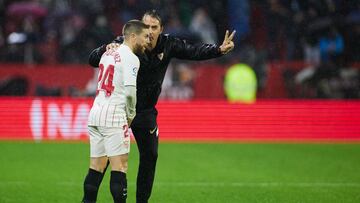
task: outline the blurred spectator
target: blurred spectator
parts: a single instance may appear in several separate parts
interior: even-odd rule
[[[359,1],[353,0],[346,1],[330,0],[270,0],[238,1],[234,0],[222,1],[158,0],[126,0],[122,1],[112,0],[35,0],[33,1],[0,1],[0,60],[35,63],[87,63],[87,52],[99,44],[111,41],[110,36],[121,34],[121,30],[123,23],[132,18],[140,18],[145,10],[155,8],[168,20],[164,22],[165,32],[170,32],[176,35],[185,35],[185,38],[195,41],[199,40],[192,33],[196,33],[201,40],[209,43],[218,42],[226,29],[237,29],[236,49],[241,50],[240,44],[250,39],[252,44],[267,51],[268,60],[293,60],[302,59],[311,64],[319,65],[320,61],[319,39],[325,35],[329,26],[335,25],[345,41],[343,54],[351,55],[352,60],[357,60],[355,52],[357,40],[353,40],[357,32],[356,28],[360,20]],[[20,51],[7,53],[3,45],[1,53],[1,38],[7,39],[11,33],[26,33],[28,41],[16,45]],[[21,60],[5,59],[10,54],[20,54],[11,58],[20,58]],[[256,16],[264,16],[264,22],[259,22],[259,19],[252,19]],[[259,33],[258,25],[268,28]],[[267,47],[259,46],[259,42],[265,45],[267,40]],[[48,60],[50,51],[52,54]]]
[[[188,100],[193,98],[194,94],[193,86],[194,78],[194,74],[193,70],[186,64],[182,63],[177,65],[175,78],[173,88],[172,86],[172,91],[168,92],[170,93],[170,98],[177,100]]]
[[[46,64],[57,64],[58,62],[58,48],[59,44],[57,38],[57,33],[54,31],[49,31],[48,33],[47,31],[44,41],[39,46],[39,50],[43,57],[43,63]]]
[[[14,76],[12,77],[7,79],[3,81],[0,81],[0,95],[5,96],[25,96],[27,93],[29,85],[29,81],[25,78],[21,76]]]
[[[337,30],[335,27],[331,27],[329,31],[326,36],[320,38],[319,45],[320,49],[321,59],[324,63],[330,60],[333,61],[337,61],[338,57],[343,53],[344,47],[344,41],[342,36]]]
[[[258,50],[251,44],[247,42],[243,42],[242,44],[243,44],[241,48],[238,52],[233,59],[234,60],[230,63],[236,63],[240,62],[246,64],[251,67],[252,67],[255,73],[257,80],[257,90],[260,90],[264,88],[266,84],[267,76],[267,71],[268,73],[266,62],[266,52],[263,50]]]
[[[77,14],[68,16],[61,25],[60,36],[60,58],[61,62],[66,63],[84,63],[87,61],[81,56],[83,52],[88,51],[83,49],[83,45],[85,39],[79,37],[80,33],[82,32],[86,25],[86,20],[83,15]]]
[[[347,60],[349,62],[360,62],[360,21],[359,23],[351,27],[349,31],[348,32],[346,45],[346,53],[345,60]]]
[[[4,25],[4,33],[7,34],[7,44],[8,48],[5,51],[3,60],[9,62],[16,62],[29,64],[40,63],[42,62],[43,58],[38,49],[38,46],[41,41],[41,29],[38,24],[41,24],[42,20],[47,14],[47,9],[42,6],[37,2],[33,1],[28,2],[12,2],[7,5],[6,13],[5,17],[7,20]]]
[[[24,33],[14,32],[10,34],[7,39],[7,45],[5,49],[6,50],[4,54],[4,60],[5,62],[24,63],[24,44],[26,40],[26,36]]]
[[[342,86],[343,98],[347,99],[352,98],[350,99],[358,98],[356,99],[360,98],[360,76],[359,69],[357,69],[350,67],[346,67],[348,68],[343,68],[340,73],[340,75]]]
[[[292,0],[288,1],[285,2],[287,2],[286,6],[289,10],[291,13],[289,17],[289,21],[287,23],[285,32],[286,36],[286,60],[297,60],[301,58],[302,57],[302,53],[301,36],[304,32],[305,18],[305,16],[302,5],[301,0]]]
[[[198,8],[195,12],[191,20],[189,29],[193,32],[200,36],[202,42],[210,44],[217,43],[217,35],[214,22],[211,19],[203,8]]]
[[[189,30],[184,27],[182,23],[176,14],[175,14],[170,17],[167,22],[167,26],[164,29],[164,33],[168,33],[173,35],[171,36],[181,37],[192,42],[198,42],[199,40],[198,36],[195,33],[189,32]]]
[[[236,30],[237,32],[237,36],[238,40],[235,40],[235,47],[238,47],[243,39],[247,38],[250,32],[250,6],[248,0],[244,0],[240,1],[236,0],[228,0],[229,25],[231,30]]]
[[[194,94],[193,84],[195,76],[195,74],[188,64],[184,63],[182,63],[172,62],[169,67],[164,79],[163,87],[162,88],[162,92],[160,96],[161,99],[182,100],[189,100],[193,98]]]
[[[43,56],[39,54],[38,48],[37,46],[40,41],[40,32],[36,22],[34,18],[30,16],[28,16],[24,19],[23,24],[23,31],[26,36],[25,46],[24,61],[25,63],[30,64],[37,63],[41,63],[43,60]]]
[[[320,64],[320,59],[321,61],[320,55],[320,51],[319,47],[318,40],[319,31],[317,26],[313,26],[311,25],[316,25],[316,22],[318,18],[319,17],[318,12],[314,7],[309,6],[306,10],[305,13],[305,22],[308,22],[303,26],[306,26],[305,31],[303,36],[304,48],[304,52],[305,62],[309,64],[318,65]]]
[[[206,0],[121,0],[13,0],[0,0],[0,62],[36,64],[78,63],[87,64],[89,51],[96,47],[111,42],[114,36],[121,35],[123,23],[132,18],[140,18],[145,10],[156,9],[160,12],[164,20],[164,32],[179,36],[193,42],[202,41],[208,43],[220,42],[226,29],[237,29],[236,40],[236,50],[231,55],[214,60],[215,63],[233,64],[245,63],[252,67],[256,75],[258,90],[266,90],[269,71],[266,64],[274,60],[287,61],[305,61],[308,67],[301,70],[284,66],[283,74],[289,95],[293,97],[350,98],[357,98],[359,94],[359,71],[350,65],[360,63],[360,0],[255,0],[251,1],[245,0],[210,1]],[[194,77],[192,70],[188,68],[184,68],[186,64],[175,64],[173,70],[169,67],[167,79],[165,78],[163,98],[192,98],[192,82],[183,82],[192,80],[184,79]],[[89,82],[89,92],[73,89],[73,95],[91,95],[91,86]],[[53,90],[48,91],[38,87],[38,94],[52,94]]]
[[[5,39],[4,39],[2,27],[0,27],[0,51],[5,44]]]
[[[337,99],[343,98],[342,85],[341,81],[340,72],[341,68],[337,66],[334,62],[330,61],[323,63],[318,67],[316,69],[313,75],[310,77],[308,81],[312,87],[316,90],[316,98],[339,98]]]
[[[95,24],[95,25],[90,26],[89,30],[89,34],[95,40],[96,44],[96,46],[99,46],[103,44],[107,43],[113,39],[115,37],[111,30],[111,29],[108,24],[108,22],[105,16],[103,15],[99,15],[96,17]]]
[[[86,96],[91,96],[95,97],[97,88],[98,88],[98,81],[99,73],[99,69],[95,69],[94,67],[93,73],[94,72],[93,76],[88,82],[86,85],[86,86],[85,90],[81,93],[81,95]]]
[[[236,39],[237,51],[227,57],[220,58],[214,61],[221,63],[247,63],[254,69],[258,81],[257,88],[262,89],[266,84],[268,72],[266,62],[273,60],[297,60],[304,61],[313,68],[309,68],[299,73],[295,71],[283,71],[286,78],[286,85],[296,89],[305,84],[309,87],[308,92],[294,96],[306,96],[315,97],[328,94],[324,93],[312,94],[316,87],[324,87],[325,81],[333,81],[328,83],[335,92],[335,84],[339,84],[340,97],[356,97],[350,92],[356,90],[352,84],[357,84],[355,78],[359,74],[346,64],[360,62],[359,46],[360,38],[360,1],[356,0],[341,1],[337,0],[265,0],[241,1],[237,0],[217,1],[199,0],[195,1],[187,0],[122,0],[37,0],[25,1],[21,0],[9,1],[0,1],[0,61],[31,64],[44,63],[48,64],[65,63],[87,63],[89,51],[96,47],[111,42],[115,35],[120,35],[123,23],[132,18],[140,18],[145,10],[157,8],[164,18],[164,31],[194,42],[201,41],[208,43],[220,42],[226,29],[237,30]],[[177,63],[173,63],[174,70],[169,72],[171,76],[168,84],[175,94],[168,93],[165,97],[179,97],[175,95],[192,95],[180,93],[190,85],[183,85],[180,75],[190,75],[186,68],[179,68]],[[299,85],[294,78],[301,79]],[[333,95],[321,97],[337,97]],[[80,91],[79,95],[85,94]]]
[[[303,69],[297,73],[290,69],[285,69],[284,75],[285,77],[286,87],[290,98],[335,98],[339,99],[360,98],[360,77],[359,70],[350,66],[340,66],[332,61],[328,61],[320,64],[319,66],[311,66]]]
[[[286,39],[286,34],[285,36],[286,28],[287,28],[290,21],[289,17],[290,15],[290,11],[279,1],[281,0],[269,0],[267,1],[268,5],[267,18],[268,38],[269,36],[268,43],[268,48],[269,52],[268,57],[271,59],[279,59],[283,58],[283,52],[285,44],[284,43],[284,39]]]

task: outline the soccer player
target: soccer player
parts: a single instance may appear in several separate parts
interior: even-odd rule
[[[128,128],[136,114],[135,108],[136,104],[136,81],[137,75],[140,65],[139,59],[135,54],[141,54],[145,52],[146,45],[149,41],[149,27],[139,20],[131,20],[124,25],[123,30],[124,42],[116,49],[111,49],[105,52],[102,56],[99,65],[99,74],[98,79],[97,94],[90,112],[88,122],[88,130],[90,138],[90,167],[84,182],[84,192],[83,203],[95,203],[97,198],[98,189],[103,177],[105,169],[109,160],[111,166],[110,189],[114,203],[122,203],[126,202],[127,194],[127,185],[126,174],[127,170],[128,154],[130,150],[130,138]]]
[[[162,20],[156,10],[146,12],[143,16],[142,21],[149,26],[150,41],[144,54],[138,55],[141,67],[138,74],[137,83],[137,95],[136,116],[131,126],[132,131],[135,137],[140,155],[140,159],[137,178],[136,203],[147,203],[150,197],[153,184],[158,153],[158,141],[159,129],[157,123],[157,111],[155,107],[157,103],[161,90],[162,83],[169,63],[172,58],[195,60],[204,60],[219,57],[226,54],[234,48],[233,38],[235,34],[235,31],[230,34],[226,30],[225,39],[221,45],[211,44],[200,44],[194,45],[178,38],[173,37],[167,34],[162,34],[163,28]],[[89,58],[89,63],[94,67],[98,67],[100,57],[106,50],[118,47],[123,41],[123,37],[118,37],[114,42],[100,47],[92,51]]]

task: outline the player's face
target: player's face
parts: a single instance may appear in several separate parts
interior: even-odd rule
[[[142,20],[143,20],[144,24],[148,25],[149,27],[149,38],[150,42],[147,47],[148,50],[153,50],[151,49],[155,48],[159,35],[162,33],[163,29],[163,28],[160,24],[159,20],[148,15],[147,15],[145,16],[144,16]]]
[[[150,42],[149,35],[149,30],[147,29],[143,29],[143,30],[140,34],[136,36],[136,42],[134,52],[137,54],[143,54],[145,51],[147,47]]]

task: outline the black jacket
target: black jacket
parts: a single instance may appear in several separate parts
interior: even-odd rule
[[[198,44],[194,45],[178,38],[172,37],[166,34],[160,34],[156,47],[150,52],[138,56],[140,61],[140,66],[137,78],[137,103],[136,108],[137,114],[132,125],[152,128],[156,126],[156,121],[157,111],[155,107],[157,103],[161,90],[162,85],[168,65],[173,57],[174,58],[192,60],[203,60],[215,58],[222,55],[217,45],[213,44]],[[89,60],[90,65],[94,67],[98,67],[101,56],[106,51],[106,45],[105,45],[93,50],[90,55]],[[123,41],[122,37],[119,37],[113,41],[120,43]]]

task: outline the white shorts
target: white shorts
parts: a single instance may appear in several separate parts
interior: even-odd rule
[[[129,153],[130,149],[130,134],[128,128],[114,127],[106,127],[88,126],[88,131],[90,139],[90,157],[101,157],[106,156],[110,157]]]

